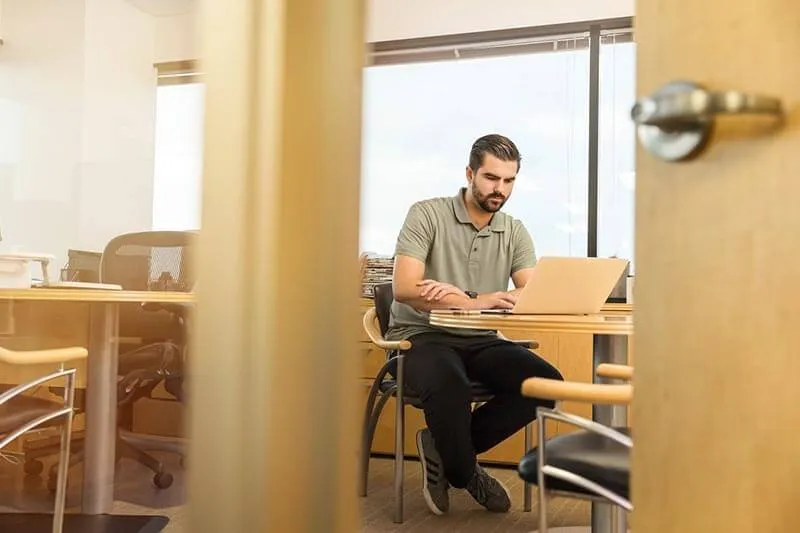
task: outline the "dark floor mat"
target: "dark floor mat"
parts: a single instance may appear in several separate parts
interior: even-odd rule
[[[169,520],[166,516],[128,515],[91,515],[65,514],[63,533],[158,533],[168,524]],[[53,514],[13,513],[0,514],[0,533],[52,533]]]

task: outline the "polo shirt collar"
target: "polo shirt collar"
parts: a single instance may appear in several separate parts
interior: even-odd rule
[[[468,213],[464,201],[464,196],[467,188],[461,187],[458,192],[457,195],[453,197],[453,205],[455,216],[460,223],[469,224],[474,224]],[[488,228],[495,232],[505,232],[505,222],[506,215],[501,212],[495,212],[491,219]]]

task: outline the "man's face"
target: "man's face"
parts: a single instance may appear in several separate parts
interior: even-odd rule
[[[515,161],[504,161],[488,153],[484,156],[482,166],[475,172],[468,166],[466,170],[468,183],[472,195],[476,202],[485,212],[492,213],[499,211],[511,195],[519,164]]]

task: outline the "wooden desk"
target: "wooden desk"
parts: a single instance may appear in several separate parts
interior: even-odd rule
[[[196,296],[192,293],[152,291],[123,291],[90,289],[67,289],[43,288],[21,289],[0,289],[0,300],[47,301],[82,302],[123,303],[165,303],[188,304],[194,303]]]
[[[633,334],[633,321],[631,312],[620,309],[607,313],[596,315],[569,316],[565,315],[529,315],[483,314],[476,313],[460,314],[456,311],[432,311],[430,321],[431,325],[453,328],[506,330],[507,329],[541,331],[560,333],[589,333],[595,335],[609,335],[626,337]]]
[[[628,337],[633,335],[634,330],[632,308],[621,304],[605,306],[602,314],[583,316],[555,315],[505,315],[470,313],[464,314],[452,311],[432,311],[429,322],[433,325],[453,328],[511,330],[527,333],[534,339],[536,332],[575,333],[590,333],[593,337],[593,346],[592,377],[593,381],[600,381],[596,376],[596,369],[599,364],[606,363],[628,364]],[[627,426],[627,408],[618,406],[592,406],[592,419],[607,426]],[[608,504],[592,503],[592,533],[611,533],[613,528],[612,507]]]
[[[120,291],[89,289],[57,289],[33,288],[29,289],[0,289],[0,302],[69,302],[89,304],[89,329],[87,371],[87,387],[90,391],[87,395],[85,443],[85,458],[83,484],[83,513],[88,514],[111,514],[113,504],[117,421],[116,421],[118,354],[118,320],[120,303],[155,303],[192,304],[196,300],[193,293],[145,291]]]

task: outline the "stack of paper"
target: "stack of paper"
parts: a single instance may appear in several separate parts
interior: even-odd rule
[[[393,257],[376,255],[374,254],[366,253],[361,255],[362,291],[362,297],[367,298],[374,298],[374,285],[390,282],[392,281],[393,271]]]

